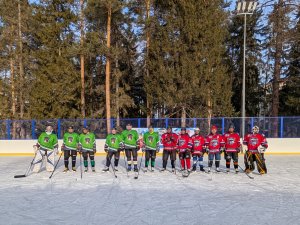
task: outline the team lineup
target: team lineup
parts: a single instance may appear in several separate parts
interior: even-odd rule
[[[140,137],[137,131],[133,129],[131,124],[127,124],[125,130],[119,133],[116,128],[111,129],[111,134],[107,135],[104,147],[106,154],[106,161],[105,166],[102,171],[107,172],[111,168],[113,172],[118,171],[118,166],[121,152],[125,152],[124,156],[124,160],[127,173],[133,170],[135,173],[135,179],[139,175],[143,158],[145,158],[143,172],[154,172],[156,156],[160,149],[160,143],[163,147],[162,158],[162,168],[158,170],[162,172],[166,171],[169,158],[172,166],[171,172],[176,174],[176,158],[179,157],[179,170],[183,177],[188,177],[190,173],[196,171],[198,166],[201,172],[212,173],[213,162],[215,166],[215,172],[221,172],[220,167],[221,154],[224,153],[224,158],[226,162],[226,172],[230,173],[230,166],[232,161],[235,173],[240,172],[239,167],[248,177],[253,178],[249,175],[255,168],[255,161],[259,174],[266,174],[267,170],[265,162],[264,153],[268,146],[265,136],[259,133],[259,127],[255,126],[252,129],[252,133],[246,134],[242,142],[247,148],[244,155],[245,170],[238,164],[238,160],[242,147],[239,134],[235,132],[235,128],[233,124],[229,125],[228,132],[222,135],[217,133],[217,127],[212,125],[210,134],[205,137],[200,134],[200,128],[195,128],[192,137],[187,133],[186,128],[181,128],[180,134],[173,133],[171,127],[167,127],[167,131],[160,137],[158,132],[155,132],[153,127],[149,126],[147,132]],[[87,126],[84,126],[80,135],[75,132],[73,126],[69,126],[67,131],[64,135],[61,150],[64,155],[64,168],[63,172],[69,172],[69,161],[71,158],[71,170],[76,172],[76,160],[78,152],[80,156],[80,170],[82,167],[82,157],[83,159],[84,172],[88,172],[89,168],[88,163],[89,158],[92,173],[96,171],[95,166],[96,140],[95,135],[91,132]],[[52,126],[47,126],[45,132],[41,133],[34,148],[35,155],[29,170],[38,173],[41,169],[44,159],[46,159],[46,170],[53,173],[59,161],[55,164],[55,155],[59,153],[57,136],[53,132]],[[204,154],[208,155],[207,169],[204,168]],[[138,151],[142,151],[142,155],[139,168],[138,166]]]

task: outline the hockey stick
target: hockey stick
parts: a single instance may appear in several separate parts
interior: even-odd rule
[[[49,175],[49,179],[51,179],[55,171],[58,164],[63,153],[63,151],[61,151],[61,153],[57,162],[50,176]]]
[[[111,167],[113,171],[114,177],[117,178],[117,175],[115,174],[115,170],[113,166],[112,167],[111,159],[108,154],[107,152],[107,158],[109,161]]]
[[[244,172],[250,179],[254,179],[254,177],[250,176],[248,173]],[[241,171],[246,171],[241,167],[238,163],[239,168],[243,170]]]
[[[138,168],[138,173],[134,178],[134,179],[138,179],[139,174],[140,172],[141,166],[143,159],[144,152],[142,152],[142,156],[140,161],[139,170]]]
[[[81,178],[81,180],[83,176],[82,163],[82,154],[83,153],[79,152],[80,156],[80,166]]]
[[[35,154],[28,168],[25,173],[26,174],[20,175],[15,175],[14,178],[20,178],[27,177],[29,172],[30,171],[34,161],[37,153],[35,151]]]

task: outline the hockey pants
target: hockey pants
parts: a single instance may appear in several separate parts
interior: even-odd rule
[[[163,157],[162,155],[163,161],[163,168],[166,169],[167,163],[169,157],[170,155],[171,164],[172,168],[175,168],[176,152],[175,150],[163,150]]]
[[[239,168],[238,167],[238,153],[236,152],[225,152],[224,155],[224,157],[226,161],[226,168],[230,169],[228,168],[230,168],[230,164],[231,160],[232,159],[234,166],[235,169]]]

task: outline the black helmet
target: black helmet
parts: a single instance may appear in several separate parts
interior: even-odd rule
[[[234,124],[230,124],[228,129],[232,128],[235,129],[235,128]]]

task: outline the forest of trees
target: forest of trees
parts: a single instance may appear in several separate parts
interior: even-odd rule
[[[235,1],[213,0],[30,0],[0,0],[0,119],[87,118],[108,118],[108,131],[111,118],[171,118],[240,116],[241,103],[243,60],[243,16],[236,15],[234,11]],[[300,0],[260,0],[256,12],[247,18],[246,85],[246,116],[258,116],[300,115]]]

